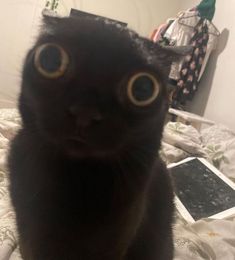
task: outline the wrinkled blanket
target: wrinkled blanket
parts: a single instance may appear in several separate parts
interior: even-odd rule
[[[190,156],[197,156],[205,158],[223,173],[232,180],[235,181],[235,134],[227,128],[221,125],[214,125],[204,129],[200,132],[191,126],[177,122],[177,123],[170,122],[166,126],[164,130],[161,155],[167,164],[176,162]],[[193,224],[186,224],[181,217],[177,216],[174,229],[175,233],[175,260],[189,260],[187,259],[203,260],[207,259],[214,260],[235,260],[235,216],[225,220],[212,220],[206,219],[198,221]]]
[[[166,125],[163,137],[161,155],[167,164],[178,161],[189,156],[200,156],[206,158],[231,179],[235,181],[235,134],[225,127],[218,125],[214,125],[199,132],[191,126],[187,126],[181,123],[170,123]],[[175,260],[202,259],[231,260],[235,260],[235,217],[227,220],[200,220],[193,224],[187,224],[180,216],[176,216],[174,228],[175,238]],[[12,138],[17,130],[20,126],[20,118],[16,110],[12,109],[1,109],[0,112],[0,260],[19,260],[21,259],[17,245],[17,232],[15,222],[14,212],[10,202],[8,188],[8,181],[6,163],[7,150],[9,146],[9,142]]]

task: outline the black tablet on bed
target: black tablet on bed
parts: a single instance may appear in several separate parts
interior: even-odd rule
[[[188,158],[178,163],[170,165],[168,167],[173,180],[176,198],[175,198],[176,206],[178,210],[185,219],[190,222],[194,222],[202,218],[212,218],[219,219],[228,217],[235,214],[235,184],[204,159],[200,158]]]

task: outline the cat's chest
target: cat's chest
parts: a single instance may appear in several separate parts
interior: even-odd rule
[[[41,212],[47,212],[53,216],[69,221],[73,218],[85,222],[90,222],[95,223],[99,221],[107,221],[108,218],[117,218],[125,213],[145,188],[146,179],[139,176],[146,176],[145,172],[139,170],[140,167],[128,167],[123,163],[121,168],[119,164],[112,162],[100,161],[89,159],[85,161],[73,160],[60,156],[54,151],[53,147],[43,144],[39,138],[30,138],[28,133],[20,132],[14,143],[12,169],[11,179],[14,192],[14,196],[27,210],[31,210],[37,214]]]
[[[30,204],[33,204],[35,208],[39,208],[43,211],[51,212],[54,216],[59,215],[64,220],[69,222],[75,219],[84,223],[90,223],[107,222],[108,218],[116,218],[131,205],[134,191],[129,187],[129,183],[126,179],[127,175],[123,177],[123,173],[113,169],[108,165],[94,165],[92,161],[86,163],[85,165],[80,163],[71,163],[60,160],[52,160],[49,158],[41,157],[41,166],[35,168],[32,162],[27,174],[25,186],[25,198],[34,191],[35,195]],[[132,186],[134,181],[133,179]]]

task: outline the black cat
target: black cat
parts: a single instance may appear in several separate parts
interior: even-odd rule
[[[45,22],[44,30],[34,46],[27,55],[24,67],[19,106],[23,121],[22,128],[12,142],[9,158],[10,178],[10,190],[13,204],[15,208],[20,240],[20,247],[23,258],[29,260],[168,260],[173,258],[172,220],[173,214],[173,193],[167,171],[158,154],[165,115],[168,107],[165,79],[172,62],[178,55],[151,42],[120,26],[90,19],[66,18],[48,18]]]

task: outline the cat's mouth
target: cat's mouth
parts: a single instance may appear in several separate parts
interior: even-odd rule
[[[105,149],[98,146],[94,144],[90,141],[82,137],[78,136],[74,136],[72,137],[66,138],[65,143],[65,149],[67,154],[72,157],[79,158],[86,158],[90,157],[97,158],[103,158],[109,156],[113,153],[115,149],[109,150],[111,149]]]
[[[88,144],[87,140],[86,139],[79,136],[73,136],[75,137],[70,137],[65,140],[69,143],[73,143],[79,145],[80,144],[84,144],[82,145]]]
[[[79,136],[72,136],[74,137],[69,137],[65,139],[65,147],[69,150],[80,151],[85,149],[88,150],[92,149],[91,145],[89,143],[86,139]]]

